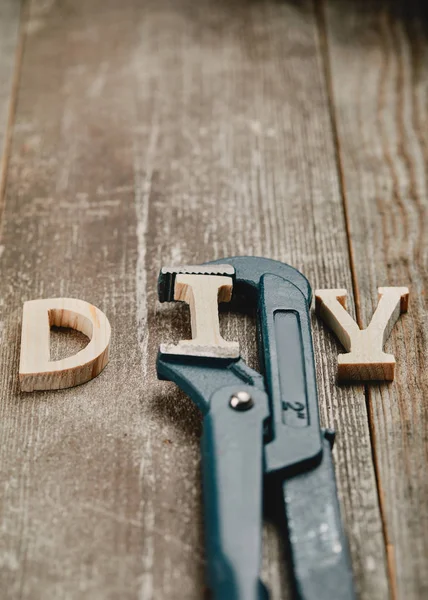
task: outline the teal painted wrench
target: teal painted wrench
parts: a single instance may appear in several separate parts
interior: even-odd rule
[[[258,347],[263,375],[249,368],[232,345],[180,343],[176,346],[161,346],[157,362],[158,377],[174,382],[192,398],[204,415],[202,447],[204,512],[208,585],[214,600],[266,600],[270,595],[260,579],[261,536],[264,483],[276,497],[277,515],[289,551],[294,598],[304,600],[353,600],[355,596],[348,546],[341,521],[331,451],[335,433],[321,429],[319,423],[316,379],[309,313],[312,293],[309,283],[301,273],[288,265],[268,259],[252,257],[233,257],[200,266],[162,269],[158,284],[160,302],[182,299],[182,281],[191,282],[203,295],[203,284],[211,277],[229,281],[234,288],[230,306],[247,310],[251,306],[257,313]],[[190,305],[199,301],[195,290]],[[192,316],[192,327],[201,328]],[[209,322],[209,313],[200,318]]]

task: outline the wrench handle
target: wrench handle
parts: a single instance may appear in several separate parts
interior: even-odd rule
[[[241,385],[219,389],[211,398],[209,412],[205,415],[202,440],[202,458],[205,536],[208,584],[214,600],[267,600],[268,594],[259,577],[261,554],[262,494],[263,466],[263,423],[268,411],[266,393],[249,386]],[[230,398],[239,391],[247,391],[251,396],[254,405],[247,410],[234,410],[230,404]]]
[[[348,543],[342,525],[330,445],[329,441],[323,440],[324,450],[321,464],[316,468],[287,479],[283,483],[283,498],[288,530],[288,535],[294,587],[296,600],[356,600]]]

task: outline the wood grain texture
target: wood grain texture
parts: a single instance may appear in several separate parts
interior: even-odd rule
[[[377,285],[404,285],[410,287],[411,298],[409,312],[401,317],[386,347],[397,359],[396,381],[392,384],[370,387],[368,398],[389,562],[395,598],[414,600],[428,597],[428,480],[426,476],[428,461],[428,317],[426,307],[428,242],[428,208],[427,195],[428,173],[428,13],[426,3],[413,0],[407,2],[329,1],[325,4],[332,89],[332,103],[337,126],[340,158],[359,296],[360,321],[367,325],[375,304]]]
[[[173,385],[156,379],[155,360],[159,343],[188,336],[189,322],[185,307],[160,306],[156,299],[156,279],[161,264],[191,264],[235,254],[257,254],[289,262],[306,273],[314,287],[352,286],[342,203],[317,24],[311,2],[192,0],[102,0],[31,0],[4,214],[0,284],[2,335],[0,358],[1,487],[0,588],[7,590],[9,600],[92,599],[191,600],[203,597],[204,584],[199,455],[200,417],[190,400]],[[385,556],[363,387],[337,388],[334,383],[337,346],[314,321],[322,422],[337,429],[336,472],[360,599],[384,599],[387,595]],[[21,309],[24,300],[54,296],[82,297],[108,314],[113,330],[111,362],[97,380],[75,389],[20,395],[17,376]],[[264,576],[274,599],[289,598],[281,544],[271,523],[264,528]],[[239,339],[249,364],[256,365],[254,323],[250,317],[222,317],[222,331],[226,339]]]

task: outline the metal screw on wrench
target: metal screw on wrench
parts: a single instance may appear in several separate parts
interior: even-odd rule
[[[248,392],[244,391],[240,391],[230,397],[230,406],[234,409],[238,411],[245,411],[251,408],[254,404],[253,400],[251,396]]]

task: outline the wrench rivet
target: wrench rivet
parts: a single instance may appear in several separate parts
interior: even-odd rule
[[[231,396],[230,401],[230,406],[234,409],[240,411],[244,411],[250,409],[254,404],[253,400],[251,396],[248,392],[244,391],[239,391]]]

